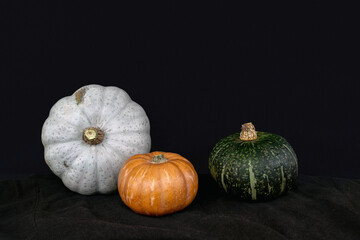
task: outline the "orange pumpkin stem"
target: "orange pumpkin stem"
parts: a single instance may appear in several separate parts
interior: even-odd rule
[[[163,154],[159,154],[159,155],[154,156],[152,160],[152,162],[157,164],[162,163],[168,161]]]
[[[240,135],[240,140],[247,141],[256,140],[257,138],[257,133],[254,126],[250,121],[249,123],[242,124],[242,129]]]

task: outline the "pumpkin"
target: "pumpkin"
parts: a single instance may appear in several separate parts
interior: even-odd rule
[[[47,164],[54,173],[61,178],[65,186],[71,190],[86,195],[97,193],[109,193],[117,190],[117,175],[124,162],[132,155],[149,152],[151,145],[149,119],[141,106],[133,101],[125,91],[116,87],[105,87],[98,85],[87,85],[76,91],[73,95],[62,98],[52,107],[48,117],[43,125],[41,138],[44,146],[44,157]]]
[[[223,138],[217,143],[210,154],[209,163],[209,168],[212,176],[223,190],[227,193],[238,198],[251,201],[260,200],[269,200],[278,197],[294,187],[298,174],[298,166],[296,154],[288,142],[282,137],[275,134],[257,131],[252,123],[247,123],[242,125],[242,131]]]
[[[136,213],[153,216],[160,216],[181,210],[188,206],[194,199],[197,193],[198,187],[198,176],[193,166],[188,160],[176,153],[160,152],[154,152],[145,154],[138,154],[128,159],[121,169],[118,178],[118,191],[123,202]]]

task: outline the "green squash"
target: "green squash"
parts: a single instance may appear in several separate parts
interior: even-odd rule
[[[211,174],[225,192],[241,199],[248,200],[269,200],[277,197],[294,188],[298,174],[298,166],[296,154],[288,142],[282,137],[278,135],[264,132],[256,131],[252,123],[247,123],[242,125],[242,129],[241,133],[236,133],[222,139],[217,143],[210,154],[209,167]]]

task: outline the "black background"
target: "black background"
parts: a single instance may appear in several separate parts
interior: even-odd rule
[[[360,162],[358,151],[360,147],[359,104],[360,83],[357,74],[358,65],[357,36],[358,29],[354,5],[335,5],[314,3],[310,6],[238,6],[221,3],[185,4],[181,1],[171,3],[151,1],[132,5],[72,1],[68,3],[60,1],[1,1],[1,55],[6,61],[0,66],[1,92],[1,129],[2,148],[0,174],[51,173],[43,158],[43,147],[40,140],[41,128],[53,104],[61,98],[71,94],[83,85],[94,83],[106,86],[113,85],[123,89],[146,110],[151,123],[152,149],[176,152],[186,157],[192,162],[199,173],[208,173],[207,164],[210,151],[219,139],[240,130],[242,123],[252,121],[258,130],[276,133],[284,137],[291,143],[299,159],[299,170],[302,174],[360,178]]]

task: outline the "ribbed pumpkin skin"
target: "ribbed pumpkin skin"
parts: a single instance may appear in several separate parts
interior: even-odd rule
[[[82,87],[72,94],[61,99],[51,108],[49,115],[42,128],[41,139],[44,146],[44,157],[46,163],[54,174],[61,178],[65,186],[71,190],[86,195],[98,193],[107,194],[117,190],[117,177],[121,167],[126,160],[135,154],[148,153],[151,147],[150,122],[143,108],[131,99],[125,91],[117,87],[112,86],[106,87],[95,84],[90,84]],[[86,140],[84,135],[87,130],[93,131],[95,129],[101,130],[96,134],[97,138],[93,142]]]
[[[155,216],[159,216],[169,214],[183,209],[189,205],[194,199],[197,193],[198,187],[198,176],[193,166],[188,160],[176,153],[158,152],[154,152],[146,154],[139,154],[132,157],[127,160],[121,169],[118,178],[118,190],[121,198],[125,204],[135,212],[141,214]],[[152,163],[153,156],[163,154],[168,161],[161,163]]]
[[[240,133],[233,134],[220,140],[215,146],[210,155],[209,164],[209,168],[212,176],[219,184],[224,191],[236,197],[246,200],[267,200],[275,198],[281,195],[294,187],[298,174],[298,167],[296,155],[289,143],[282,137],[274,134],[257,131],[257,140],[245,141],[239,140]]]

